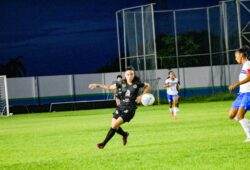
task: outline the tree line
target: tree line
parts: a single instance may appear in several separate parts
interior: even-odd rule
[[[9,78],[14,77],[21,77],[26,76],[26,69],[22,62],[22,56],[16,56],[18,57],[10,58],[8,62],[4,64],[5,63],[0,63],[0,75],[5,75]]]
[[[178,53],[180,57],[179,60],[179,67],[188,67],[203,66],[207,66],[211,64],[209,53],[208,35],[207,31],[203,31],[199,32],[188,32],[177,35],[178,45]],[[164,33],[159,33],[156,37],[157,61],[158,65],[157,68],[162,69],[169,69],[177,67],[176,48],[175,39],[174,35],[168,35]],[[113,58],[102,67],[98,68],[96,72],[114,72],[119,71],[119,56],[113,56]],[[211,34],[212,48],[213,52],[224,51],[223,39],[218,35]],[[226,58],[225,54],[217,54],[212,56],[212,65],[222,65],[227,64]],[[198,54],[204,54],[207,53],[207,55],[195,55]],[[123,54],[120,55],[124,56]]]

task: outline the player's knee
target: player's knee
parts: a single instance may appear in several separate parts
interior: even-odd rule
[[[111,126],[112,129],[118,129],[120,127],[116,124],[118,123],[113,123]]]
[[[236,115],[237,119],[238,118],[236,114],[232,113],[229,113],[228,118],[230,119],[234,119]]]
[[[169,102],[169,107],[172,108],[173,104],[172,102]]]
[[[229,119],[234,119],[235,117],[236,115],[237,117],[237,112],[229,111],[228,115]]]
[[[111,127],[114,129],[118,129],[119,128],[121,124],[119,122],[115,122],[111,124],[113,125]]]
[[[244,117],[245,116],[241,114],[237,114],[237,118],[238,120],[242,120]]]
[[[234,119],[235,115],[236,114],[229,113],[229,119]]]
[[[173,107],[176,107],[177,105],[178,104],[174,102],[173,105]]]
[[[230,109],[228,115],[229,119],[234,119],[237,114],[237,110],[234,110]]]

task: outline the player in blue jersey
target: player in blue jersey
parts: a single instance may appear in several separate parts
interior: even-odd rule
[[[229,86],[229,90],[231,91],[235,89],[235,88],[239,86],[239,92],[238,96],[233,103],[229,112],[229,118],[237,120],[241,125],[245,133],[247,138],[244,142],[250,142],[250,121],[245,118],[245,115],[248,110],[250,110],[250,62],[248,59],[248,53],[249,48],[248,46],[244,46],[244,47],[237,50],[236,49],[235,56],[235,60],[236,60],[238,64],[242,64],[242,68],[239,75],[239,81]]]

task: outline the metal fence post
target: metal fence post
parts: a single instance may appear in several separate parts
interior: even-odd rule
[[[240,7],[240,0],[236,0],[235,4],[236,2],[236,5],[237,9],[236,7],[237,11],[237,19],[238,29],[239,43],[240,48],[242,48],[242,42],[241,31],[242,33],[241,26],[241,18],[240,14],[241,16]]]
[[[208,34],[208,38],[209,48],[210,64],[211,77],[212,85],[212,92],[214,95],[214,82],[213,69],[212,54],[211,40],[211,36],[210,21],[210,15],[209,8],[207,8],[207,18]]]
[[[122,10],[123,16],[123,26],[124,40],[124,52],[125,64],[125,68],[127,68],[127,54],[126,39],[126,21],[125,17],[126,19],[125,14],[125,10],[124,9]]]
[[[116,22],[117,36],[118,50],[119,59],[119,63],[120,73],[122,72],[121,57],[121,53],[120,38],[119,24],[119,20],[118,16],[119,12],[116,12]]]
[[[228,76],[228,85],[232,84],[231,83],[230,67],[229,51],[228,35],[228,29],[227,14],[227,6],[225,5],[225,1],[222,1],[222,7],[223,13],[222,11],[223,17],[224,32],[225,44],[226,54],[227,60]]]
[[[175,42],[176,56],[177,67],[178,77],[180,79],[179,62],[179,58],[178,47],[178,41],[177,32],[176,17],[176,11],[173,11],[174,26],[174,32],[175,38]]]
[[[143,7],[141,7],[142,19],[142,32],[143,46],[143,51],[144,65],[144,72],[143,70],[144,74],[143,73],[144,77],[144,81],[148,81],[146,79],[146,67],[147,69],[146,64],[146,58],[145,54],[146,56],[145,41],[145,32],[144,28],[145,30],[144,23],[144,12]]]

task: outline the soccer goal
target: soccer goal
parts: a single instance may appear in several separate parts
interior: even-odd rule
[[[7,82],[6,76],[0,76],[0,115],[10,116],[9,107],[8,95]]]
[[[50,107],[49,111],[51,112],[56,111],[62,111],[75,110],[92,109],[105,108],[114,107],[115,105],[115,100],[113,99],[108,99],[104,100],[98,100],[84,101],[80,101],[64,102],[50,103]]]

